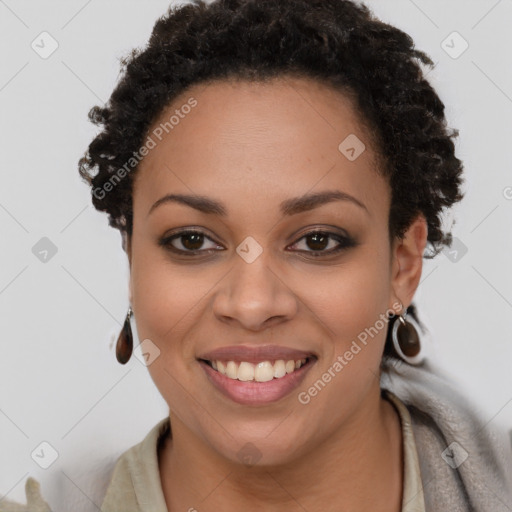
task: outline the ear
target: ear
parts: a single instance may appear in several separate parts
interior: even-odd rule
[[[420,280],[422,271],[424,251],[427,243],[428,227],[426,220],[423,214],[419,214],[409,227],[401,239],[395,239],[392,248],[392,288],[396,298],[403,304],[404,308],[408,307],[412,301]]]

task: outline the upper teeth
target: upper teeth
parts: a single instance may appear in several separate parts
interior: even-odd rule
[[[274,378],[281,378],[299,368],[306,363],[306,358],[298,360],[276,360],[274,364],[270,361],[263,361],[256,364],[243,361],[239,363],[234,361],[211,361],[212,367],[219,372],[227,377],[235,380],[264,382],[272,380]]]

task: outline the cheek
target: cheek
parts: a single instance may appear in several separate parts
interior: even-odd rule
[[[340,355],[344,355],[352,346],[352,351],[357,353],[351,360],[350,367],[376,368],[379,364],[388,324],[386,315],[390,293],[390,277],[386,258],[375,257],[375,251],[360,252],[358,257],[345,266],[341,266],[330,274],[320,279],[312,275],[310,285],[314,282],[316,291],[309,305],[328,329],[328,334],[333,341],[330,353],[326,354],[326,363],[330,364]]]
[[[166,256],[164,251],[140,244],[133,253],[131,273],[132,302],[140,340],[149,339],[157,345],[163,357],[173,368],[178,366],[178,361],[194,362],[194,342],[191,338],[194,334],[194,329],[201,324],[213,289],[222,277],[220,270],[213,267],[209,271],[201,270],[195,265],[179,265],[171,263]]]
[[[352,415],[368,392],[373,387],[378,376],[388,325],[387,315],[390,283],[386,260],[379,261],[372,257],[362,258],[356,263],[352,262],[321,281],[316,280],[317,285],[321,285],[322,293],[317,293],[309,304],[324,326],[324,331],[331,341],[324,340],[322,351],[323,359],[318,361],[318,367],[308,384],[300,389],[299,402],[314,410],[328,410],[335,411],[322,419],[324,432],[333,432],[339,427],[339,423]],[[310,425],[316,428],[314,422]]]
[[[163,257],[158,250],[147,246],[134,244],[135,248],[132,257],[131,271],[132,305],[136,321],[137,331],[140,341],[149,340],[159,349],[159,355],[147,368],[152,379],[161,394],[173,410],[181,411],[182,417],[191,414],[188,396],[182,389],[192,389],[193,382],[190,369],[195,363],[193,342],[187,343],[191,327],[197,323],[197,312],[201,305],[201,299],[210,285],[203,279],[202,283],[195,282],[195,286],[190,286],[191,275],[188,269],[181,270]]]
[[[163,352],[171,348],[168,340],[173,338],[180,330],[194,304],[198,301],[197,292],[187,285],[186,273],[180,272],[160,255],[158,250],[144,245],[135,241],[131,269],[131,283],[133,308],[136,320],[139,339],[151,339],[159,348]]]

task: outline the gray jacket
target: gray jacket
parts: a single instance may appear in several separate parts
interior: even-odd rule
[[[427,512],[512,512],[512,449],[506,436],[493,428],[489,420],[483,421],[474,411],[474,407],[455,389],[455,385],[438,371],[434,371],[428,363],[422,366],[414,366],[392,359],[385,359],[382,366],[381,387],[389,390],[402,400],[410,412],[420,466]]]

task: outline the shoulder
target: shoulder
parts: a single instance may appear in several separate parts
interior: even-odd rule
[[[158,462],[158,444],[170,431],[169,417],[165,417],[153,427],[142,441],[125,451],[117,460],[101,507],[101,512],[117,512],[121,504],[125,512],[135,512],[149,510],[156,512],[166,512],[165,503],[161,486]]]
[[[110,482],[108,486],[106,494],[101,507],[102,512],[114,511],[121,504],[125,507],[131,506],[136,507],[137,503],[134,488],[131,479],[131,467],[130,458],[127,451],[118,459],[114,468]],[[133,511],[138,510],[138,508],[133,508]]]
[[[419,460],[427,509],[439,510],[443,509],[495,511],[510,510],[505,506],[512,503],[512,450],[506,434],[496,430],[476,413],[476,408],[457,389],[456,385],[429,365],[414,367],[404,363],[387,365],[382,373],[381,386],[395,394],[409,410]],[[460,509],[460,504],[465,504],[466,508]]]

